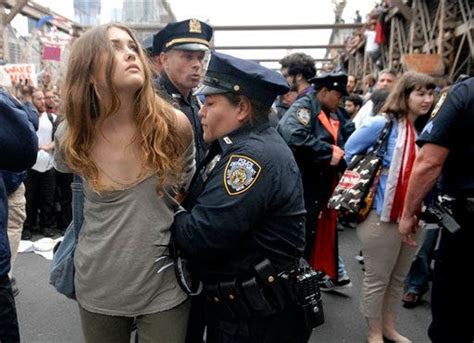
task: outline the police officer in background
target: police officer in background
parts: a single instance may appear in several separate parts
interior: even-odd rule
[[[343,109],[339,107],[342,96],[348,95],[346,90],[347,74],[326,74],[309,80],[314,84],[315,91],[308,93],[293,104],[280,121],[277,129],[292,150],[302,174],[306,211],[306,242],[305,256],[315,268],[328,274],[334,285],[338,287],[343,287],[349,285],[350,281],[347,275],[338,275],[337,231],[336,227],[337,215],[335,211],[327,209],[327,203],[337,183],[340,173],[345,167],[343,147],[350,133],[345,124],[347,120]]]
[[[296,163],[289,148],[270,124],[268,118],[271,106],[277,95],[286,93],[289,87],[281,75],[253,62],[218,53],[213,53],[203,85],[197,92],[207,97],[200,112],[204,131],[204,140],[211,145],[201,169],[197,171],[183,205],[187,209],[177,213],[172,231],[175,240],[195,267],[204,284],[207,316],[207,342],[306,342],[315,323],[309,316],[304,317],[303,307],[296,305],[293,278],[293,273],[301,264],[305,240],[304,227],[305,215],[301,177]],[[311,289],[316,297],[317,274],[306,266],[308,281],[314,280]],[[313,305],[310,313],[316,313],[322,307]]]
[[[200,106],[197,98],[192,94],[193,90],[201,82],[206,54],[209,50],[209,44],[214,30],[207,24],[196,19],[189,19],[183,21],[169,24],[156,34],[153,38],[152,61],[156,60],[156,56],[159,56],[159,62],[154,63],[161,72],[157,85],[160,95],[167,95],[170,102],[178,105],[180,110],[186,114],[193,127],[196,151],[196,162],[200,163],[204,157],[207,148],[202,136],[202,127],[198,115]]]
[[[474,244],[474,168],[470,162],[474,159],[474,141],[472,134],[474,127],[474,78],[470,78],[453,86],[448,93],[443,94],[432,113],[432,117],[417,140],[420,149],[415,162],[408,187],[403,213],[399,225],[399,230],[405,243],[412,246],[416,245],[414,235],[418,227],[418,214],[423,200],[440,176],[438,186],[445,199],[455,198],[449,212],[461,228],[456,231],[456,224],[443,228],[438,250],[436,254],[432,293],[432,315],[433,319],[427,334],[433,342],[474,342],[474,332],[472,310],[474,306],[474,294],[468,286],[463,292],[453,288],[453,278],[462,279],[474,264],[474,255],[472,251]]]

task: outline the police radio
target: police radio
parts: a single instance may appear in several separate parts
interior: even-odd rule
[[[306,327],[311,329],[321,325],[324,323],[324,314],[322,300],[318,282],[319,278],[318,274],[305,260],[301,259],[297,268],[281,276],[281,278],[285,280],[296,303],[303,311]]]

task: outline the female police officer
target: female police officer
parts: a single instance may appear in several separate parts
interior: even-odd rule
[[[205,101],[200,113],[204,134],[204,139],[211,147],[207,156],[196,173],[188,194],[183,204],[187,211],[180,211],[175,215],[174,239],[191,261],[203,282],[207,300],[206,305],[207,342],[275,342],[279,341],[306,342],[309,337],[311,324],[306,326],[303,312],[283,286],[282,273],[294,269],[303,253],[305,241],[304,203],[301,177],[292,153],[276,131],[269,124],[268,115],[272,103],[277,95],[287,93],[288,87],[282,76],[255,63],[219,53],[214,53],[202,86],[196,93],[205,95]]]

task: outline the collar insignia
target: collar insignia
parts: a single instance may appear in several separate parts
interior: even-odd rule
[[[431,114],[431,118],[434,118],[437,114],[443,104],[446,99],[448,93],[446,90],[440,97],[438,101]]]

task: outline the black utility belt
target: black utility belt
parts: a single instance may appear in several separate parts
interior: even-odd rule
[[[313,328],[324,323],[324,317],[320,291],[319,289],[317,273],[304,261],[304,265],[299,265],[287,271],[278,274],[270,261],[266,259],[254,266],[255,276],[242,280],[236,279],[215,284],[208,284],[204,286],[208,304],[213,314],[224,319],[247,319],[255,317],[265,317],[279,312],[290,307],[298,308],[304,315],[305,321],[308,328]]]

